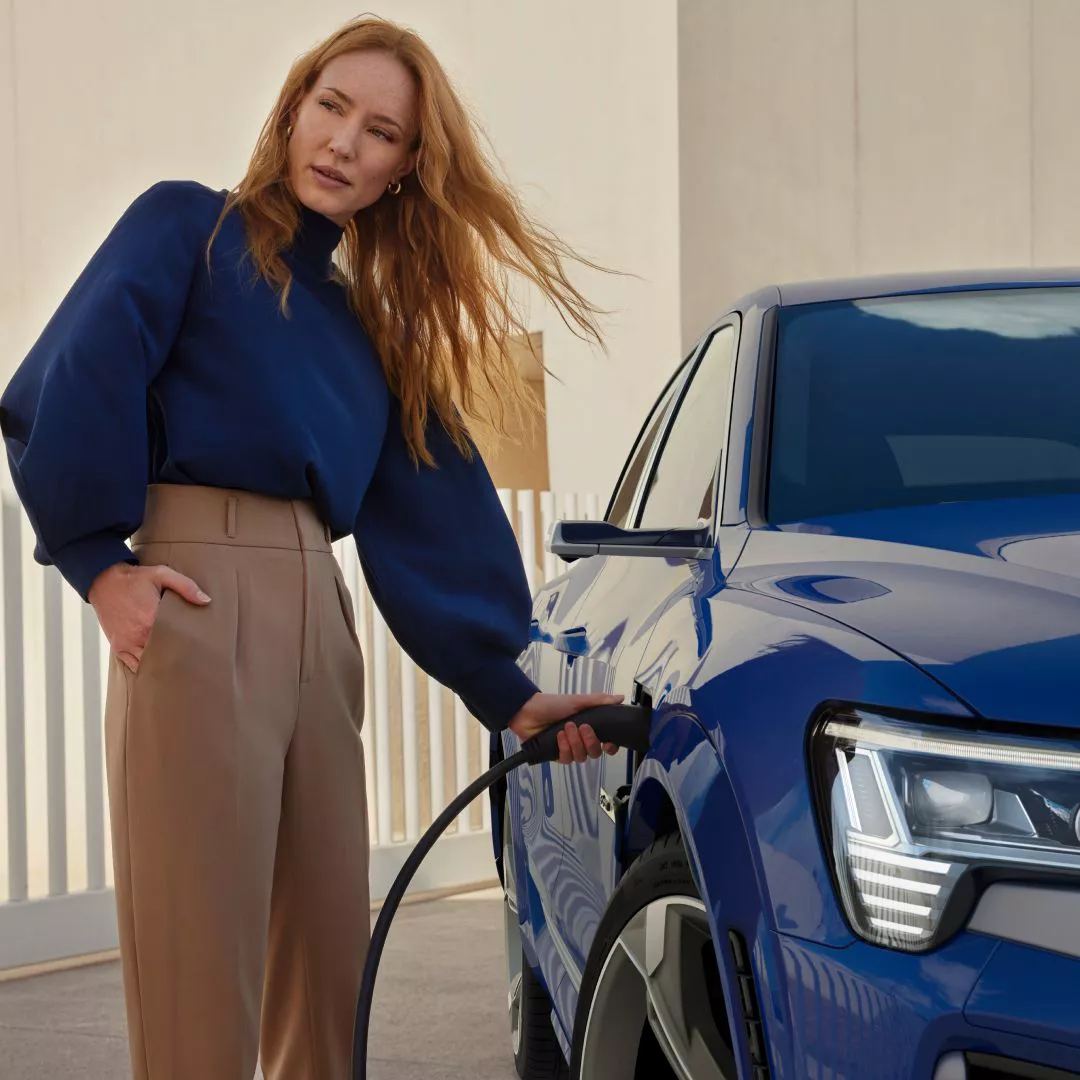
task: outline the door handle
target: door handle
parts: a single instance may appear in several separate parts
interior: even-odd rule
[[[574,656],[584,656],[588,651],[587,631],[583,625],[562,631],[556,637],[554,647],[559,651]]]

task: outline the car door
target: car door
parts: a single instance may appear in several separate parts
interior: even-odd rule
[[[510,774],[507,783],[507,797],[519,824],[528,873],[519,876],[522,886],[535,893],[537,902],[529,902],[522,911],[531,922],[530,934],[545,981],[554,993],[565,977],[567,957],[550,931],[546,913],[553,908],[553,893],[563,855],[562,802],[555,789],[563,767],[549,762],[521,767]],[[521,666],[542,692],[557,693],[563,681],[562,656],[555,646],[574,611],[589,590],[595,577],[595,568],[580,563],[541,588],[535,597],[530,629],[530,641]],[[521,744],[508,730],[500,734],[505,755],[512,754]]]
[[[528,907],[539,961],[554,997],[573,961],[549,922],[549,914],[557,905],[553,895],[566,844],[564,779],[567,767],[546,762],[517,769],[507,783],[514,806],[520,806],[521,829],[532,881],[541,903]],[[542,691],[553,693],[573,692],[582,669],[574,663],[585,637],[577,617],[603,566],[603,560],[589,559],[574,562],[565,573],[544,584],[535,597],[529,644],[522,667]],[[608,512],[628,524],[641,482],[689,364],[689,358],[666,385],[642,427],[622,471]],[[503,735],[507,754],[518,748],[512,737]]]
[[[685,378],[679,381],[624,520],[618,516],[616,499],[607,518],[623,527],[705,529],[712,535],[720,476],[721,449],[726,441],[740,323],[733,315],[713,328],[692,355]],[[689,592],[701,592],[702,580],[715,574],[713,560],[653,554],[595,556],[587,561],[603,560],[592,586],[575,611],[573,648],[566,654],[564,684],[567,691],[603,691],[623,694],[634,702],[642,691],[651,696],[654,689],[641,669],[643,655],[658,621],[671,603]],[[629,752],[624,752],[560,769],[558,796],[565,802],[558,824],[566,840],[550,918],[579,976],[596,931],[615,884],[616,809],[630,782],[632,763]]]
[[[516,770],[516,797],[520,799],[522,830],[533,881],[542,903],[530,907],[539,961],[555,997],[574,961],[550,922],[550,913],[559,906],[555,890],[567,842],[565,779],[567,767],[543,763]],[[554,693],[574,692],[581,682],[582,667],[575,662],[587,637],[577,618],[604,565],[602,558],[575,561],[565,573],[546,583],[536,596],[524,669],[542,691]],[[616,486],[607,514],[627,524],[636,508],[636,496],[689,366],[689,357],[666,385],[638,434]]]

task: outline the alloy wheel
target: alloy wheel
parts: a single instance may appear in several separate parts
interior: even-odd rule
[[[602,966],[590,1007],[581,1050],[581,1076],[594,1080],[620,1080],[647,1076],[651,1080],[734,1080],[736,1073],[732,1052],[716,1018],[726,1016],[705,906],[697,897],[673,895],[652,900],[631,917],[613,943]]]

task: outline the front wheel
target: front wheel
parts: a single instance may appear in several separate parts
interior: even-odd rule
[[[523,1080],[566,1080],[568,1073],[567,1065],[553,1027],[551,1017],[552,1006],[549,996],[525,957],[521,941],[517,902],[517,892],[509,814],[509,797],[504,806],[502,829],[505,939],[508,980],[508,1000],[511,1040],[517,1074]]]
[[[695,885],[681,837],[673,833],[654,842],[631,867],[617,887],[598,929],[583,977],[576,1014],[571,1075],[582,1080],[735,1080],[737,1074],[726,1010],[707,913]]]

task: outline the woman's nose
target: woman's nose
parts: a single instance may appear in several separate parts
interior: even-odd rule
[[[335,155],[350,161],[355,155],[355,140],[347,132],[331,137],[330,148]]]

